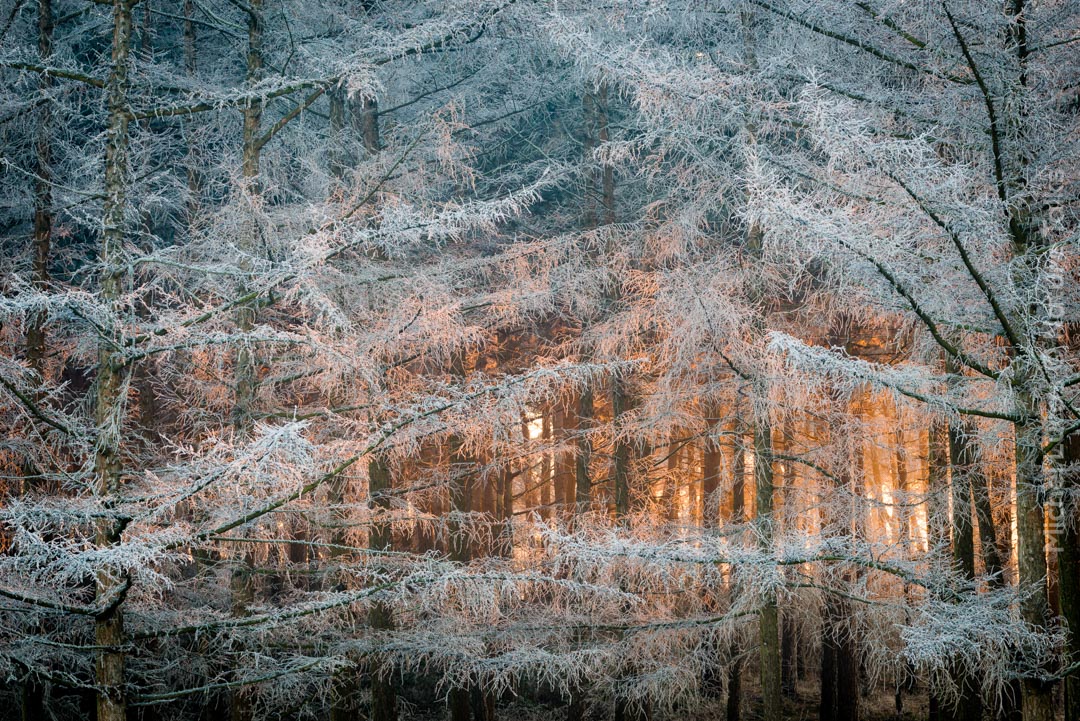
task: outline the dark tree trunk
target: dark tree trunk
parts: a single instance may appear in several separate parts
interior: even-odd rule
[[[114,0],[112,4],[113,30],[110,71],[107,83],[108,123],[106,138],[102,244],[99,256],[103,267],[102,298],[117,315],[121,314],[126,197],[129,171],[128,97],[133,3],[129,0]],[[121,579],[100,572],[96,579],[96,599],[109,610],[95,616],[95,642],[98,648],[95,667],[97,721],[126,721],[125,635],[123,621]],[[110,429],[120,408],[123,381],[114,349],[124,346],[121,339],[111,338],[100,343],[96,383],[95,418],[98,436],[95,457],[95,491],[106,507],[121,490],[122,468],[120,440]],[[96,544],[103,549],[120,542],[121,529],[114,519],[107,518],[97,523]]]
[[[950,460],[952,467],[952,514],[953,556],[956,567],[966,579],[973,581],[975,577],[975,557],[973,528],[972,485],[976,475],[977,458],[973,439],[970,434],[975,430],[971,426],[950,424],[949,431]],[[982,697],[976,680],[957,673],[955,680],[961,690],[961,696],[953,712],[954,721],[980,721],[982,714]]]
[[[1078,534],[1075,492],[1080,483],[1080,432],[1074,432],[1063,441],[1058,460],[1063,472],[1062,486],[1066,492],[1056,530],[1056,538],[1051,539],[1058,553],[1060,574],[1059,587],[1061,609],[1068,631],[1065,660],[1066,666],[1080,662],[1080,544],[1080,532]],[[1080,674],[1075,672],[1066,677],[1064,684],[1064,721],[1080,721]]]
[[[37,290],[42,291],[48,286],[53,217],[52,202],[52,112],[50,103],[44,103],[41,107],[36,129],[34,169],[35,173],[32,263],[32,283]],[[46,374],[44,364],[46,346],[44,319],[40,314],[34,312],[28,320],[26,335],[27,358],[31,367],[42,377]],[[47,65],[52,52],[53,38],[53,13],[51,0],[38,0],[38,51],[42,65]],[[54,81],[48,74],[42,73],[39,80],[39,89],[42,97],[46,97]]]

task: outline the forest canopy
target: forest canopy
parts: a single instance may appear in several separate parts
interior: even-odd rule
[[[613,719],[1032,721],[1080,721],[1080,10],[1077,0],[303,0],[0,0],[0,718],[142,721]]]

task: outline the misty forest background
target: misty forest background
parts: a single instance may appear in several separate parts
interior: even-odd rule
[[[1058,0],[0,0],[0,718],[145,721],[610,719],[1080,721],[1080,1]]]

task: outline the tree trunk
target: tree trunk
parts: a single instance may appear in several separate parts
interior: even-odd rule
[[[377,100],[369,95],[359,98],[354,104],[352,110],[353,127],[359,135],[365,151],[372,156],[378,153],[381,149],[381,143],[379,117]]]
[[[850,612],[844,598],[831,594],[826,597],[822,626],[822,647],[823,651],[819,715],[820,721],[859,721],[860,671],[856,643],[847,625],[847,619]],[[852,504],[859,493],[855,483],[862,483],[861,465],[863,449],[851,440],[849,428],[834,429],[834,441],[847,451],[846,455],[852,460],[840,468],[836,476],[836,492],[851,494]],[[850,515],[827,519],[827,524],[838,530],[843,527],[856,539],[861,534],[862,524],[857,514],[857,507],[852,507]]]
[[[100,257],[103,268],[102,297],[116,318],[121,317],[125,211],[129,166],[128,100],[127,96],[132,30],[132,3],[128,0],[114,0],[111,67],[106,87],[108,103],[108,125],[106,134],[103,221],[104,227]],[[96,575],[96,599],[105,609],[95,617],[95,641],[98,647],[95,671],[97,721],[126,721],[124,632],[122,606],[124,581],[100,570]],[[122,476],[120,448],[120,419],[115,416],[122,411],[121,395],[123,384],[119,359],[114,349],[124,345],[119,337],[102,341],[99,347],[95,412],[97,435],[95,458],[95,491],[105,507],[120,491]],[[122,528],[117,520],[105,518],[97,524],[96,542],[99,547],[109,547],[120,542]]]
[[[973,423],[964,421],[956,432],[956,447],[952,454],[954,459],[953,477],[959,474],[962,483],[966,477],[973,502],[982,558],[991,588],[1002,589],[1007,585],[1001,553],[998,544],[998,536],[993,517],[990,482],[988,477],[982,470],[979,459],[979,451],[975,439],[976,429]],[[1019,682],[1013,681],[1002,697],[998,717],[1004,721],[1019,721],[1021,691]],[[965,690],[966,696],[977,697],[973,700],[966,698],[962,703],[973,708],[956,715],[959,719],[973,719],[977,710],[981,711],[982,704],[977,685],[971,682],[973,687]],[[973,555],[970,563],[975,564]]]
[[[339,188],[345,175],[347,161],[345,133],[344,134],[346,105],[345,88],[337,87],[328,92],[329,120],[329,168],[331,175],[335,182],[334,187]]]
[[[589,472],[589,468],[592,452],[591,442],[587,432],[591,428],[593,417],[593,394],[591,385],[587,385],[582,391],[578,399],[576,424],[578,433],[577,444],[577,452],[575,460],[575,497],[577,509],[577,513],[584,513],[588,511],[591,505],[591,482]]]
[[[732,471],[731,524],[741,524],[746,520],[745,501],[745,455],[742,420],[739,416],[739,410],[736,406],[734,449]],[[739,646],[738,642],[734,642],[729,650],[731,661],[728,672],[728,693],[726,705],[726,721],[739,721],[741,717],[742,695],[742,650]]]
[[[541,424],[541,444],[543,448],[540,471],[540,490],[541,518],[548,521],[551,516],[551,507],[553,500],[553,472],[552,455],[548,449],[552,439],[552,415],[549,409],[545,408],[542,415]]]
[[[34,173],[36,177],[34,185],[34,199],[32,283],[36,290],[44,291],[49,281],[49,265],[53,219],[52,210],[52,117],[51,104],[47,102],[41,106],[36,128]],[[26,345],[27,359],[31,367],[43,379],[45,374],[45,336],[44,319],[41,313],[33,313],[29,319],[26,334]],[[53,13],[51,0],[38,0],[38,47],[39,57],[43,65],[48,65],[52,53],[53,35]],[[54,82],[50,76],[43,73],[39,79],[39,93],[46,98]]]
[[[397,721],[397,695],[393,680],[392,670],[386,671],[377,666],[378,658],[376,654],[370,667],[371,701],[370,721]],[[369,504],[373,513],[380,514],[390,511],[390,496],[388,491],[392,490],[392,479],[389,465],[385,458],[376,453],[368,463]],[[369,535],[369,548],[375,551],[388,551],[393,549],[393,530],[391,524],[384,519],[376,516]],[[369,612],[369,623],[375,631],[389,631],[395,628],[391,609],[380,602],[375,602]]]
[[[256,390],[256,361],[250,348],[242,343],[235,357],[233,427],[238,436],[243,437],[248,434]],[[242,107],[242,176],[244,183],[243,192],[257,194],[261,149],[259,138],[261,128],[262,102],[253,97]],[[246,61],[246,82],[249,88],[257,84],[263,75],[263,49],[262,0],[251,0],[248,6],[247,21],[248,42]],[[248,607],[254,600],[254,591],[251,554],[245,551],[237,562],[231,581],[232,607],[234,615],[242,616],[248,613]],[[248,721],[252,715],[249,699],[250,689],[240,687],[229,692],[230,721]],[[240,305],[235,313],[238,332],[247,333],[253,329],[256,321],[256,307],[251,303]],[[251,217],[248,237],[241,239],[245,252],[254,252],[258,230],[258,218]],[[242,296],[248,289],[241,284],[237,293]]]
[[[763,699],[762,721],[780,721],[782,716],[781,668],[779,646],[779,617],[776,596],[771,594],[762,600],[759,624],[759,648],[761,687]],[[767,411],[759,414],[755,422],[754,432],[756,505],[755,524],[757,538],[761,551],[771,554],[773,543],[773,507],[774,495],[772,433]],[[768,394],[767,386],[756,389],[759,394]]]
[[[719,525],[720,513],[720,503],[718,495],[722,457],[719,443],[707,438],[703,449],[702,470],[702,486],[703,506],[702,517],[704,528],[715,528]],[[710,423],[715,427],[716,421],[711,419]]]
[[[1018,409],[1023,420],[1015,424],[1016,502],[1019,586],[1022,592],[1020,605],[1022,618],[1036,628],[1048,628],[1050,616],[1046,585],[1047,566],[1045,552],[1046,545],[1043,508],[1040,493],[1043,483],[1042,428],[1038,403],[1025,388],[1026,375],[1035,371],[1024,367],[1027,361],[1018,360],[1013,364],[1021,366],[1016,374]],[[1051,683],[1030,676],[1022,679],[1022,712],[1024,721],[1053,721],[1055,717]]]
[[[576,399],[557,408],[554,421],[554,428],[558,445],[562,447],[554,456],[554,499],[557,516],[565,519],[575,504],[576,461],[574,452],[567,452],[566,447],[576,428],[576,413],[571,409],[576,409]]]
[[[742,660],[740,656],[736,655],[731,661],[729,670],[728,685],[728,689],[725,708],[726,717],[726,721],[740,721],[741,717],[742,695]]]
[[[36,128],[34,172],[35,176],[31,283],[38,292],[45,292],[49,282],[49,266],[53,217],[52,212],[52,114],[50,102],[41,106]],[[29,366],[44,383],[47,376],[45,319],[42,314],[34,312],[28,317],[25,337],[26,355]],[[32,673],[23,681],[20,697],[23,721],[33,721],[38,718],[44,718],[44,689]],[[38,52],[41,65],[48,66],[52,52],[53,34],[53,13],[51,0],[38,0]],[[21,472],[23,477],[21,492],[26,493],[42,482],[40,470],[32,457],[26,456]],[[54,80],[45,73],[39,77],[39,92],[42,98],[47,97]],[[8,549],[10,540],[6,529],[0,532],[0,547]]]
[[[1056,541],[1060,571],[1059,590],[1062,615],[1066,624],[1068,633],[1064,663],[1067,667],[1080,661],[1080,544],[1080,533],[1078,533],[1075,494],[1076,489],[1080,482],[1080,432],[1074,432],[1064,440],[1058,459],[1059,465],[1063,470],[1062,487],[1064,492]],[[1075,672],[1066,677],[1064,684],[1064,721],[1080,721],[1080,673]]]
[[[618,435],[614,443],[613,462],[613,474],[615,505],[615,519],[623,519],[630,513],[630,467],[632,460],[632,449],[629,443],[622,437],[620,423],[624,414],[630,409],[630,403],[625,386],[625,381],[621,378],[615,377],[612,382],[612,391],[613,425]]]
[[[931,423],[928,430],[927,463],[927,535],[928,547],[931,551],[947,549],[949,542],[949,532],[947,514],[948,473],[949,455],[947,424],[935,418]],[[936,691],[932,687],[929,691],[928,712],[930,721],[939,721],[941,702]]]
[[[976,459],[973,444],[968,434],[973,429],[963,424],[950,423],[948,431],[950,454],[952,489],[952,517],[953,561],[957,571],[973,585],[975,577],[975,559],[972,504],[972,480]],[[960,690],[960,696],[952,714],[954,721],[980,721],[982,714],[982,698],[977,680],[955,671],[954,679]]]

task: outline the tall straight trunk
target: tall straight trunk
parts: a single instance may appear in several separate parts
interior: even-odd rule
[[[972,467],[970,475],[976,522],[985,570],[990,578],[989,583],[992,588],[1003,589],[1008,586],[1002,553],[999,544],[999,535],[993,517],[991,486],[990,478],[976,462]],[[1001,698],[997,716],[1000,721],[1021,721],[1021,687],[1018,679],[1011,679]],[[1009,527],[1004,525],[1005,535],[1009,535]]]
[[[541,516],[545,521],[551,518],[551,507],[553,500],[553,470],[552,455],[547,448],[552,440],[552,414],[550,409],[545,408],[542,415],[541,424],[541,444],[544,449],[541,460],[540,469],[540,492]]]
[[[242,175],[246,181],[251,182],[259,176],[259,170],[261,145],[259,143],[263,105],[262,101],[256,97],[248,99],[242,109],[243,124],[242,128],[243,140]],[[264,0],[249,0],[247,16],[247,33],[246,80],[249,87],[258,83],[264,75],[263,39],[263,8]]]
[[[347,509],[349,481],[345,476],[338,476],[330,483],[329,504],[334,510],[333,517],[335,526],[330,536],[330,542],[335,546],[330,552],[330,562],[334,563],[341,560],[351,552],[345,549],[349,542],[347,531],[350,513]],[[360,721],[360,712],[358,707],[359,679],[353,668],[345,668],[335,673],[330,705],[329,721]],[[347,582],[347,573],[340,573],[339,578],[327,577],[327,587],[343,587]],[[369,466],[369,480],[372,474]]]
[[[612,401],[613,425],[618,435],[614,441],[612,473],[614,482],[615,516],[616,522],[622,524],[627,522],[631,507],[631,466],[634,455],[634,448],[621,434],[621,425],[632,403],[624,378],[617,376],[612,379]],[[652,718],[651,702],[647,701],[631,710],[624,699],[618,695],[615,699],[614,718],[618,721],[646,721]],[[580,709],[573,712],[580,715]]]
[[[335,187],[339,187],[345,175],[347,159],[346,152],[346,143],[344,130],[346,118],[346,90],[342,87],[337,87],[328,92],[329,124],[329,167],[331,175],[335,182]]]
[[[100,258],[104,271],[101,293],[103,299],[117,319],[121,314],[126,195],[129,171],[128,91],[132,29],[132,1],[114,0],[112,6],[113,31],[110,70],[107,83],[108,121],[106,133],[103,221],[103,233]],[[126,712],[125,683],[125,637],[123,624],[121,580],[103,572],[97,572],[95,587],[97,602],[107,608],[95,617],[95,642],[98,648],[95,669],[97,721],[125,721]],[[95,456],[95,492],[106,507],[120,491],[122,474],[118,414],[121,410],[122,372],[115,348],[123,347],[122,339],[114,337],[99,345],[95,415],[97,438]],[[107,518],[97,522],[96,543],[102,549],[119,543],[122,529],[117,521]]]
[[[53,218],[52,207],[52,114],[50,103],[44,103],[40,109],[36,127],[34,171],[35,175],[32,262],[32,285],[40,291],[44,291],[49,281],[49,265]],[[26,335],[26,345],[27,359],[32,369],[44,378],[45,371],[44,362],[46,349],[44,319],[40,313],[34,313],[28,320]],[[38,0],[38,51],[42,65],[48,65],[53,43],[53,13],[51,0]],[[39,79],[39,91],[42,97],[46,97],[54,82],[49,75],[42,73]]]
[[[776,596],[770,593],[762,601],[759,622],[759,653],[761,689],[763,698],[762,721],[780,721],[782,714],[781,662],[779,645],[779,616]],[[755,464],[754,469],[756,496],[755,530],[759,548],[768,555],[773,550],[774,528],[773,524],[774,486],[772,437],[771,424],[766,411],[759,414],[755,420],[754,435]],[[760,394],[768,394],[767,386],[763,383],[755,390]]]
[[[1020,606],[1022,616],[1026,622],[1038,628],[1047,628],[1051,622],[1046,583],[1047,567],[1045,552],[1046,544],[1043,507],[1040,492],[1043,485],[1042,427],[1038,401],[1021,385],[1016,395],[1023,420],[1015,424],[1016,504],[1018,575],[1019,585],[1022,591]],[[1022,680],[1022,713],[1024,721],[1053,721],[1055,717],[1053,698],[1053,683],[1029,675]],[[1022,365],[1017,376],[1023,384],[1027,372],[1035,373]]]
[[[703,502],[702,521],[705,528],[715,528],[719,525],[720,513],[720,502],[718,496],[722,458],[719,442],[715,442],[707,438],[704,444],[702,462],[702,490]],[[710,420],[714,428],[718,421]]]
[[[952,468],[952,515],[951,520],[953,544],[953,559],[957,569],[969,580],[975,577],[974,531],[972,521],[972,495],[971,482],[972,468],[974,464],[973,449],[964,427],[950,424],[949,432],[950,461]]]
[[[450,438],[450,498],[452,514],[468,514],[472,508],[473,485],[471,475],[472,460],[464,453],[462,440],[456,436]],[[448,525],[448,546],[450,559],[458,563],[468,563],[471,557],[471,545],[468,538],[467,529],[452,515]],[[471,714],[470,688],[451,688],[448,698],[451,721],[469,721]]]
[[[974,430],[965,424],[950,423],[949,437],[952,489],[952,516],[953,562],[962,576],[973,583],[975,576],[975,559],[972,496],[972,482],[976,462],[974,444],[968,433]],[[953,718],[957,721],[979,721],[982,714],[982,699],[977,680],[963,675],[957,675],[955,681],[960,688],[960,696],[953,712]]]
[[[1046,628],[1052,623],[1047,588],[1046,534],[1042,493],[1044,488],[1043,415],[1047,410],[1040,380],[1041,363],[1034,355],[1037,350],[1055,344],[1057,339],[1046,337],[1046,308],[1036,302],[1020,310],[1023,315],[1016,326],[1033,334],[1018,347],[1012,347],[1011,380],[1015,414],[1019,420],[1014,423],[1018,583],[1021,593],[1021,617],[1035,628]],[[1032,140],[1028,120],[1029,46],[1027,28],[1028,0],[1010,0],[1004,9],[1011,49],[1015,54],[1016,77],[1011,79],[1019,90],[1006,107],[1012,138],[1011,146],[1020,149],[1013,158],[1013,168],[998,186],[999,196],[1008,212],[1008,228],[1014,257],[1010,266],[1016,286],[1026,292],[1036,288],[1047,244],[1040,227],[1041,221],[1026,184],[1026,172],[1029,158],[1024,149]],[[1023,721],[1054,721],[1054,682],[1043,680],[1053,676],[1050,668],[1040,668],[1021,679]]]
[[[204,178],[201,169],[203,162],[197,142],[190,141],[187,148],[186,170],[188,191],[188,199],[186,205],[187,219],[189,223],[193,222],[199,209]],[[197,33],[194,19],[195,11],[194,0],[184,0],[182,8],[182,46],[184,70],[188,79],[194,81],[197,73]]]
[[[474,459],[466,452],[463,441],[458,435],[451,435],[448,442],[450,462],[450,493],[451,515],[447,525],[449,554],[450,560],[465,565],[471,560],[473,553],[469,530],[461,519],[473,511],[474,492]],[[455,687],[447,694],[451,721],[469,721],[472,712],[471,687]],[[454,360],[452,371],[455,375],[464,377],[466,371],[464,355],[459,353]]]
[[[256,98],[251,98],[242,109],[242,175],[245,186],[242,191],[257,194],[260,169],[261,147],[260,142],[262,103]],[[242,344],[236,355],[235,400],[233,414],[234,427],[241,432],[247,427],[255,392],[255,360],[250,349]],[[246,81],[249,88],[258,83],[263,75],[263,49],[262,0],[253,0],[249,3],[248,22],[247,76]],[[251,304],[245,304],[238,307],[236,319],[239,331],[248,332],[255,326],[255,307]],[[242,249],[248,253],[254,252],[258,232],[257,219],[252,217],[246,238],[241,238]],[[248,289],[242,286],[238,290],[242,296]]]
[[[601,222],[606,225],[614,224],[616,218],[615,207],[615,195],[614,166],[608,162],[603,162],[601,170],[601,203],[603,212]],[[609,141],[610,135],[608,116],[609,107],[608,98],[608,85],[605,81],[600,83],[596,103],[596,114],[598,139],[601,146]]]
[[[1080,544],[1080,532],[1078,534],[1075,492],[1080,483],[1080,432],[1074,432],[1064,440],[1056,461],[1063,470],[1061,487],[1065,491],[1056,538],[1052,539],[1057,550],[1060,572],[1059,587],[1061,611],[1068,631],[1066,646],[1065,665],[1071,665],[1080,661]],[[1066,677],[1064,684],[1064,707],[1065,721],[1080,721],[1080,674],[1074,673]]]
[[[238,437],[248,436],[256,391],[256,361],[252,349],[242,343],[236,353],[234,385],[233,427]],[[244,184],[241,192],[257,194],[261,151],[259,140],[261,130],[262,102],[253,97],[242,107],[242,163],[241,172]],[[248,6],[247,28],[246,82],[249,88],[258,83],[263,74],[263,35],[262,0],[251,0]],[[232,573],[230,589],[232,612],[236,617],[249,614],[248,608],[254,600],[254,582],[251,552],[243,552]],[[252,716],[248,688],[240,687],[229,692],[230,721],[248,721]],[[256,307],[251,303],[239,305],[236,312],[236,324],[240,333],[249,333],[256,323]],[[240,239],[244,252],[254,253],[258,231],[258,219],[252,216],[249,221],[248,236]],[[238,294],[246,294],[247,288],[242,285],[238,288]]]
[[[898,521],[898,543],[900,555],[904,560],[912,560],[912,509],[910,501],[913,496],[909,471],[907,448],[904,430],[904,420],[900,408],[896,407],[894,412],[893,449],[897,493],[895,497],[899,503],[897,515]],[[894,693],[894,706],[897,718],[902,718],[904,710],[904,692],[914,690],[915,678],[913,665],[909,661],[897,674]],[[903,592],[906,603],[911,598],[912,585],[905,582]]]
[[[730,523],[741,524],[746,520],[745,497],[745,455],[743,422],[739,414],[739,408],[737,405],[735,411],[732,474],[731,515]],[[742,706],[742,650],[736,641],[729,649],[729,655],[732,659],[728,670],[728,691],[725,710],[727,721],[740,721]]]
[[[788,608],[781,613],[780,628],[781,688],[784,696],[793,699],[797,698],[798,665],[798,654],[797,631],[793,609]],[[777,497],[777,501],[784,502],[785,497],[794,498],[794,489],[797,479],[793,463],[788,458],[780,466],[780,493]],[[786,456],[791,456],[795,450],[795,425],[790,417],[785,417],[777,444],[778,448]],[[778,512],[774,508],[774,514],[783,517],[787,523],[798,525],[790,512],[785,515],[785,510],[782,504]],[[792,578],[787,572],[785,568],[785,577]]]
[[[612,381],[612,392],[613,424],[618,435],[614,443],[613,460],[613,473],[615,508],[615,516],[617,520],[626,518],[630,511],[630,480],[632,457],[632,447],[626,439],[622,437],[620,422],[625,414],[630,408],[630,399],[625,384],[625,380],[616,376]]]
[[[798,685],[799,665],[798,661],[799,651],[796,622],[789,613],[781,614],[781,686],[783,694],[787,697],[793,699],[798,699]]]
[[[898,521],[898,537],[901,554],[905,558],[910,558],[911,552],[912,515],[910,503],[912,492],[910,480],[907,450],[901,417],[898,410],[894,420],[896,424],[893,435],[894,441],[893,451],[895,466],[897,496],[900,505],[897,513]]]
[[[850,612],[845,598],[831,594],[826,597],[822,625],[822,664],[819,721],[858,721],[859,715],[860,672],[856,642],[846,625]],[[853,537],[861,532],[862,524],[854,505],[858,492],[855,484],[862,482],[861,465],[862,447],[853,447],[849,429],[841,428],[836,431],[840,436],[833,439],[846,448],[850,461],[837,472],[835,493],[851,495],[853,506],[848,517],[840,516],[826,519],[826,524],[838,530],[844,526]]]
[[[588,434],[593,422],[594,404],[593,393],[591,385],[587,385],[582,391],[578,398],[576,423],[578,435],[576,443],[577,449],[575,460],[575,499],[578,513],[583,513],[589,510],[592,500],[592,493],[589,469],[592,453],[591,441]]]
[[[584,128],[582,151],[584,164],[582,198],[583,196],[583,209],[582,222],[585,229],[592,229],[597,227],[595,174],[593,164],[593,155],[598,142],[596,127],[597,116],[595,95],[586,87],[582,97]]]
[[[975,425],[968,422],[962,425],[963,444],[958,454],[965,466],[959,471],[967,476],[972,496],[982,560],[992,588],[1003,589],[1008,585],[998,540],[999,536],[993,517],[991,486],[989,477],[983,471],[978,459],[979,454],[975,439]],[[1002,721],[1020,721],[1021,712],[1020,701],[1022,694],[1020,685],[1016,680],[1012,680],[1003,694],[997,716]],[[974,716],[973,712],[964,716]]]
[[[575,421],[576,415],[569,409],[577,405],[575,400],[557,408],[553,422],[553,428],[557,442],[561,448],[554,456],[553,482],[555,510],[558,517],[565,518],[574,501],[575,487],[575,462],[573,452],[567,452],[566,446],[575,428]]]
[[[369,716],[370,721],[397,721],[397,693],[390,673],[373,665],[371,671],[371,708]],[[375,514],[386,514],[390,508],[390,493],[393,484],[390,467],[384,456],[376,454],[368,462],[368,473],[369,506]],[[393,531],[390,523],[376,515],[369,536],[369,548],[376,552],[393,550]],[[369,611],[369,624],[377,631],[394,630],[394,621],[391,609],[381,602],[375,602]]]
[[[719,441],[706,436],[703,447],[702,466],[702,489],[703,503],[701,521],[703,529],[717,529],[720,524],[720,501],[718,497],[722,459]],[[702,692],[710,697],[717,697],[722,686],[721,681],[714,666],[706,666],[701,679]],[[708,411],[708,421],[711,428],[715,430],[719,421],[717,417],[719,413],[718,409],[713,408]],[[715,657],[720,649],[715,644],[709,643],[710,654]]]
[[[679,513],[678,494],[678,485],[677,481],[680,463],[680,444],[672,437],[673,442],[669,444],[662,496],[662,502],[664,517],[669,522],[674,522],[678,520]]]
[[[500,494],[499,503],[499,529],[498,554],[510,558],[513,554],[513,512],[514,495],[513,491],[514,483],[514,473],[512,468],[508,466],[499,475],[499,490]],[[521,473],[523,485],[528,483],[529,476],[526,468],[522,468]]]
[[[991,584],[997,588],[1005,588],[1004,562],[999,542],[999,533],[993,515],[991,482],[989,476],[983,472],[977,462],[971,467],[970,481],[981,555],[985,570],[991,577]]]
[[[928,428],[927,463],[927,541],[929,549],[946,549],[949,543],[949,525],[947,517],[948,470],[949,460],[948,428],[946,423],[938,419],[934,419]],[[935,689],[929,689],[928,711],[929,721],[939,721],[942,703]]]
[[[950,542],[949,525],[947,517],[948,470],[949,462],[948,427],[943,421],[936,419],[929,424],[927,439],[927,539],[929,548],[944,548]]]

